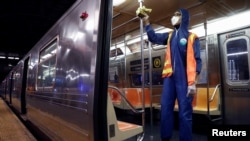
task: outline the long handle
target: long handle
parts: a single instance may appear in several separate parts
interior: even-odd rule
[[[140,43],[141,47],[141,77],[142,87],[141,85],[142,93],[142,110],[145,111],[145,103],[144,88],[145,85],[144,84],[145,80],[144,82],[144,47],[143,32],[143,21],[141,17],[140,19],[140,29],[141,41],[141,45]],[[142,113],[142,120],[143,132],[141,136],[136,139],[139,141],[143,140],[145,132],[145,113]],[[142,7],[143,0],[138,0],[140,7]]]

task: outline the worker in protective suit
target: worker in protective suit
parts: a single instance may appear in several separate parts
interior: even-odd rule
[[[175,12],[171,20],[171,22],[174,27],[174,31],[166,33],[155,33],[149,22],[149,17],[147,13],[151,12],[151,10],[142,10],[148,8],[142,7],[137,9],[136,13],[139,17],[143,19],[149,42],[162,45],[167,45],[163,71],[162,70],[163,84],[163,89],[161,99],[161,137],[163,141],[167,141],[171,138],[174,126],[174,110],[175,100],[178,99],[179,133],[179,137],[180,141],[192,141],[192,102],[194,94],[196,94],[196,82],[199,74],[201,70],[202,64],[200,56],[200,45],[198,37],[195,34],[188,31],[189,21],[189,14],[187,10],[181,9]]]

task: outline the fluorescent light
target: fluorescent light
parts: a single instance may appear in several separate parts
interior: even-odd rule
[[[207,24],[207,34],[209,35],[217,33],[219,33],[227,31],[234,29],[235,29],[249,25],[249,18],[246,18],[250,16],[250,11],[247,11],[242,13],[236,14],[234,15],[229,17],[217,19],[212,21],[208,21]],[[191,31],[195,33],[200,37],[205,36],[205,30],[203,25],[201,26],[196,27],[198,28],[194,28],[189,31]]]
[[[55,49],[51,51],[52,54],[56,53],[56,49]]]
[[[131,45],[137,43],[141,41],[141,36],[137,36],[137,37],[130,39],[126,40],[126,44],[129,45]],[[159,27],[161,28],[158,28],[154,31],[157,33],[162,33],[172,31],[174,30],[169,28],[163,27]],[[112,50],[116,48],[114,47],[120,48],[124,53],[125,51],[125,43],[123,42],[118,43],[116,46],[111,46],[110,50]],[[146,33],[144,33],[143,36],[143,40],[147,40],[148,38]],[[127,51],[126,49],[127,52],[125,53],[129,54],[131,53],[130,49],[127,47],[126,46]]]
[[[140,39],[142,38],[138,37],[127,41],[127,45],[130,45],[138,42],[142,40]],[[143,40],[146,40],[147,38],[147,36],[145,34],[143,37]]]
[[[126,1],[127,0],[113,0],[113,6],[118,6]]]
[[[8,57],[8,59],[12,59],[11,60],[15,58],[13,57]]]
[[[227,56],[232,56],[239,55],[243,55],[248,54],[247,50],[246,52],[239,52],[235,53],[227,54]]]
[[[163,33],[173,31],[173,29],[168,28],[164,27],[162,28],[160,28],[155,30],[157,34],[158,33]]]
[[[40,58],[44,59],[48,58],[52,56],[51,54],[47,54],[43,56]]]
[[[120,48],[125,46],[125,44],[123,43],[119,43],[119,44],[112,46],[111,46],[110,50],[112,50],[116,48]]]

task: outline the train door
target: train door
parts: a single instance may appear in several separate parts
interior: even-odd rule
[[[25,59],[24,64],[22,79],[21,95],[21,113],[24,114],[26,113],[26,97],[25,99],[26,95],[26,89],[27,79],[27,75],[28,67],[29,57]]]
[[[3,98],[5,99],[6,100],[7,87],[7,80],[5,79],[3,83],[4,83]]]
[[[13,83],[13,72],[11,72],[8,82],[8,100],[9,104],[12,104],[12,97]]]
[[[223,100],[224,120],[225,124],[250,124],[250,114],[249,110],[250,96],[250,53],[250,49],[249,45],[250,39],[250,30],[248,27],[247,29],[243,29],[235,31],[219,34],[218,39],[219,37],[219,44],[221,60],[222,73],[222,77],[223,85],[222,84],[223,92]]]

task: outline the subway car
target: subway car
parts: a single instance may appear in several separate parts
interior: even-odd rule
[[[250,125],[250,114],[247,109],[250,102],[250,23],[244,20],[249,16],[250,3],[246,0],[236,1],[231,0],[221,1],[214,0],[210,1],[170,1],[164,0],[159,4],[152,1],[125,1],[121,4],[115,1],[87,1],[77,0],[67,11],[19,62],[10,72],[1,83],[1,96],[32,131],[40,140],[69,140],[94,141],[105,140],[110,141],[133,140],[160,140],[159,117],[161,106],[160,101],[162,93],[163,81],[161,76],[166,50],[166,46],[154,44],[147,40],[147,36],[144,31],[142,20],[136,16],[135,12],[137,8],[143,5],[152,9],[150,16],[151,23],[157,32],[167,32],[173,29],[170,23],[170,18],[177,9],[186,8],[190,13],[190,22],[189,29],[199,35],[202,64],[202,70],[197,85],[197,92],[193,101],[193,115],[201,117],[200,121],[209,120],[208,124],[231,125]],[[176,105],[173,110],[178,114],[178,105],[176,100]],[[204,140],[208,136],[204,134]]]

